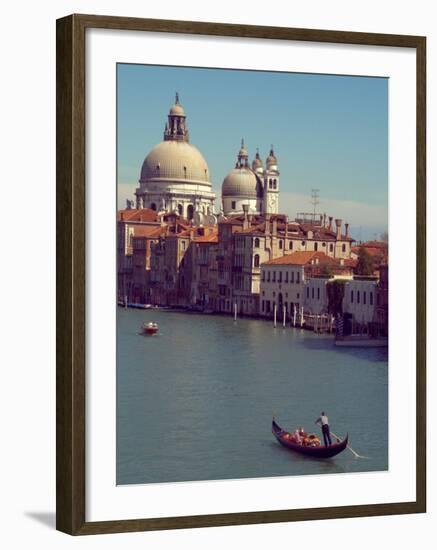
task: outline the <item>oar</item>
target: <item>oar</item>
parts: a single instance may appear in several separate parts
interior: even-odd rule
[[[355,451],[348,445],[347,446],[347,447],[353,454],[356,458],[369,459],[369,457],[364,456],[360,455]],[[341,440],[341,438],[333,432],[331,430],[331,434],[339,440]]]

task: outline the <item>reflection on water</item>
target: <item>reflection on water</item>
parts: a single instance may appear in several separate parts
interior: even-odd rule
[[[383,349],[334,348],[332,338],[297,329],[277,327],[261,320],[241,319],[234,323],[231,317],[198,315],[159,310],[126,310],[119,308],[117,314],[117,484],[245,478],[284,475],[320,474],[383,470],[387,469],[387,404],[388,386],[387,351]],[[342,436],[349,431],[351,446],[370,460],[358,460],[347,450],[331,460],[316,460],[290,452],[275,441],[271,433],[271,418],[274,413],[284,429],[303,425],[308,431],[319,430],[313,423],[323,408],[329,414],[332,431]],[[160,330],[156,336],[138,336],[141,323],[152,320],[159,322]]]

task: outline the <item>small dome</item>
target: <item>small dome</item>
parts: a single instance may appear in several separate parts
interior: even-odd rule
[[[176,91],[175,98],[175,102],[170,109],[169,114],[169,115],[180,116],[185,116],[185,112],[182,106],[179,101],[179,95]]]
[[[248,157],[248,151],[244,148],[246,147],[242,146],[239,151],[238,156],[241,157]]]
[[[140,182],[146,181],[151,179],[180,180],[185,180],[199,182],[210,185],[209,172],[207,163],[203,156],[197,148],[188,142],[180,141],[163,141],[155,146],[146,157],[143,164],[141,172]]]
[[[252,168],[254,171],[258,169],[263,167],[263,164],[258,151],[257,152],[255,158],[252,163]]]
[[[179,116],[185,116],[185,112],[181,104],[177,103],[175,103],[170,109],[169,113],[170,115]]]
[[[266,160],[266,164],[269,165],[276,165],[277,163],[277,159],[274,153],[273,148],[271,148],[269,155]]]
[[[257,198],[258,194],[258,181],[254,173],[250,170],[243,168],[234,168],[225,178],[222,185],[222,196]]]

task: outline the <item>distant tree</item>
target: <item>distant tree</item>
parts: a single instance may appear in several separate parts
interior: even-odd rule
[[[355,271],[356,274],[361,275],[368,276],[373,274],[374,270],[374,263],[372,258],[369,253],[364,246],[361,246],[358,253],[358,259]]]
[[[327,290],[328,304],[328,312],[335,316],[339,313],[341,315],[343,311],[342,307],[345,290],[345,280],[336,279],[335,280],[328,282],[326,286]]]
[[[324,277],[331,277],[333,273],[332,267],[328,264],[325,263],[320,266],[319,274]]]

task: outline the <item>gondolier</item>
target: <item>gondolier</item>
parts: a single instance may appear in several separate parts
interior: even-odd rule
[[[315,422],[316,424],[319,423],[321,424],[324,441],[325,446],[329,446],[333,444],[332,443],[330,435],[329,422],[328,418],[325,413],[326,412],[321,411],[321,415]]]

